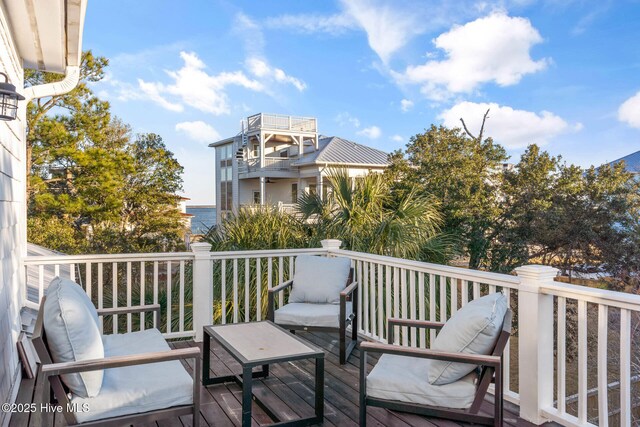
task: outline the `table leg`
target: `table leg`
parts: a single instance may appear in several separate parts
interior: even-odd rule
[[[263,377],[265,377],[265,378],[269,376],[269,365],[267,364],[263,365],[262,364],[262,369]]]
[[[202,377],[202,381],[203,385],[207,385],[210,378],[210,356],[211,358],[210,350],[211,342],[210,344],[211,337],[207,334],[206,329],[203,333],[203,360]]]
[[[315,397],[315,411],[316,417],[319,423],[323,423],[324,413],[324,356],[316,358],[316,370],[315,374],[316,378]]]
[[[252,394],[252,367],[243,367],[242,384],[242,427],[251,427],[251,416]]]

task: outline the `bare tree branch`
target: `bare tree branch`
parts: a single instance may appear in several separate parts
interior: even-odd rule
[[[484,114],[481,127],[478,137],[475,136],[469,131],[463,118],[460,118],[460,120],[466,133],[469,136],[473,139],[479,141],[477,142],[482,142],[482,139],[484,131],[485,123],[489,113],[490,109],[488,109]]]

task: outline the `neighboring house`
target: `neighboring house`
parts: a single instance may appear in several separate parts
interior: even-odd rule
[[[25,273],[20,260],[27,255],[26,226],[26,140],[25,136],[26,120],[26,105],[29,100],[68,92],[74,88],[78,81],[82,47],[82,36],[86,6],[86,0],[32,1],[0,0],[0,72],[5,73],[10,83],[28,99],[19,101],[16,120],[0,121],[0,403],[13,402],[17,393],[21,373],[16,345],[21,329],[20,309],[27,303],[25,288]],[[24,88],[24,67],[61,73],[61,82]],[[0,411],[0,425],[6,425],[10,411]]]
[[[286,210],[291,209],[302,193],[315,193],[325,197],[328,190],[327,176],[332,168],[345,168],[352,179],[373,172],[382,172],[388,165],[388,153],[337,137],[318,136],[317,119],[311,118],[259,113],[243,120],[240,134],[210,144],[216,151],[215,179],[217,215],[218,224],[225,215],[241,206],[250,205],[265,205],[278,206]]]
[[[640,151],[635,152],[614,161],[609,164],[614,165],[623,161],[625,163],[625,167],[627,171],[632,173],[637,176],[640,175]]]

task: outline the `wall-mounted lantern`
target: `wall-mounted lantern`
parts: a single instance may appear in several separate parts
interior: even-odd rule
[[[0,72],[0,75],[4,76],[5,82],[0,82],[0,120],[10,121],[16,118],[18,107],[18,101],[24,100],[25,97],[16,92],[16,87],[8,82],[8,76],[4,73]]]

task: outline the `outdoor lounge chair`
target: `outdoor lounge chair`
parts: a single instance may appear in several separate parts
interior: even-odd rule
[[[63,412],[67,425],[82,425],[119,426],[193,414],[192,426],[199,425],[199,403],[200,349],[194,348],[171,350],[157,329],[101,336],[99,326],[99,316],[133,313],[155,312],[155,324],[160,305],[139,306],[97,310],[80,286],[71,281],[56,277],[49,286],[47,296],[42,298],[32,340],[40,361],[36,383],[36,400],[43,404],[51,403],[51,390]],[[194,358],[194,374],[192,379],[180,361]],[[39,411],[35,415],[47,418],[50,413]],[[46,420],[39,420],[41,425],[48,424]]]
[[[315,256],[301,255],[295,259],[295,270],[293,279],[279,285],[269,290],[268,297],[268,319],[284,328],[292,331],[299,330],[335,332],[339,332],[339,350],[340,364],[345,364],[357,342],[356,314],[357,310],[357,283],[353,281],[353,270],[350,266],[350,260],[342,257],[331,258]],[[286,289],[290,289],[287,303],[276,310],[275,305],[275,297]],[[348,345],[346,327],[352,325],[351,336]]]
[[[436,417],[487,425],[502,426],[503,414],[502,354],[510,336],[512,313],[506,306],[506,299],[500,292],[470,302],[453,315],[446,324],[406,319],[388,319],[388,342],[394,343],[394,326],[435,329],[441,331],[429,349],[378,343],[364,342],[360,344],[360,426],[366,426],[366,407],[372,406]],[[491,381],[495,383],[494,417],[478,414]],[[367,352],[373,352],[382,354],[372,371],[367,375]]]

